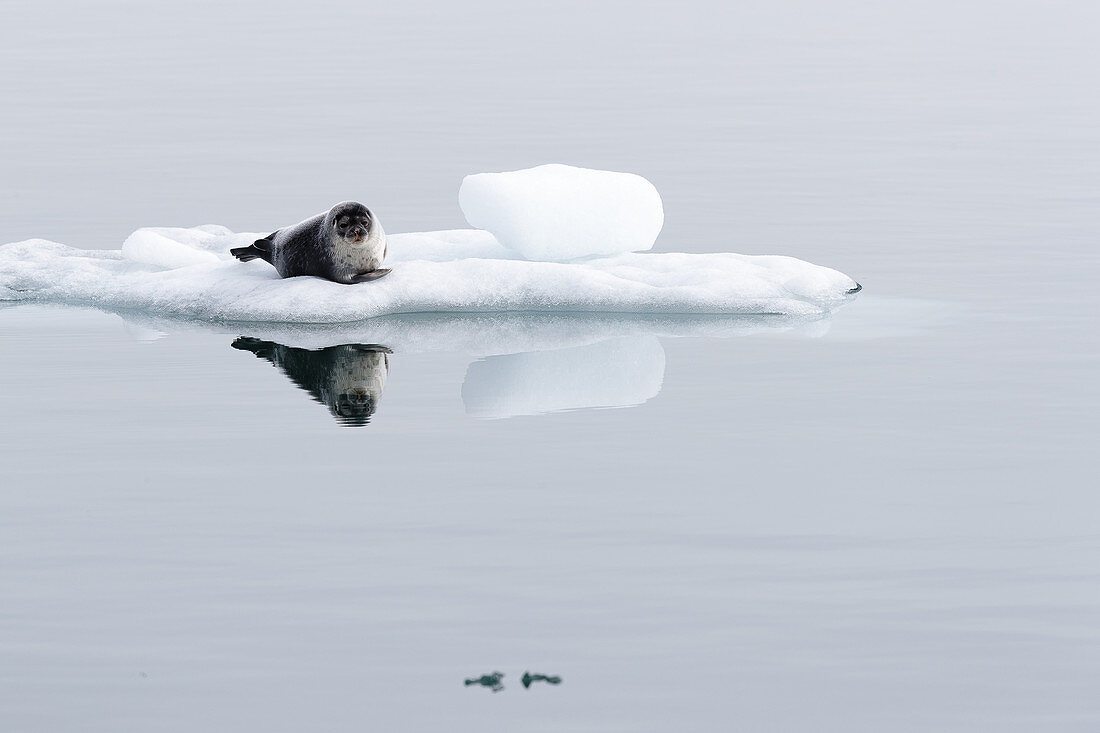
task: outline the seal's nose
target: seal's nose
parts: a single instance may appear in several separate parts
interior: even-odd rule
[[[349,231],[349,235],[353,237],[357,241],[361,240],[365,234],[363,227],[357,225]]]

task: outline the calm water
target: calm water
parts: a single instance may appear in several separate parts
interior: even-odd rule
[[[31,305],[0,308],[0,729],[15,731],[372,730],[1095,730],[1100,724],[1100,506],[1096,486],[1100,170],[1100,12],[1087,3],[945,3],[886,9],[879,3],[751,3],[720,12],[708,4],[390,5],[70,2],[50,5],[0,4],[0,243],[39,235],[78,246],[114,248],[137,226],[216,224],[266,231],[352,197],[368,202],[392,232],[463,226],[456,193],[462,174],[558,161],[646,174],[663,194],[668,220],[657,249],[791,254],[846,271],[865,285],[863,296],[825,322],[723,319],[706,332],[678,319],[412,316],[329,331],[149,320],[144,316]],[[462,681],[496,670],[506,673],[500,693]],[[524,671],[562,676],[562,684],[520,684]]]

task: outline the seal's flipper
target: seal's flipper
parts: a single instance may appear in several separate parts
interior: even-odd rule
[[[251,245],[248,247],[230,249],[230,252],[234,257],[243,262],[247,262],[256,259],[263,258],[263,253],[253,246]]]
[[[376,280],[391,272],[391,269],[387,268],[382,268],[358,274],[351,278],[351,283],[358,283]]]
[[[278,344],[253,337],[246,337],[242,336],[235,339],[231,345],[235,349],[251,351],[258,357],[267,359],[273,361],[277,350]]]
[[[247,262],[256,259],[262,259],[270,263],[272,262],[271,248],[274,237],[278,234],[278,230],[263,238],[255,241],[251,246],[239,248],[234,248],[230,250],[231,254],[242,262]]]

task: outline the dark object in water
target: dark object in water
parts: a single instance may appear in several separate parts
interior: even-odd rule
[[[525,688],[529,688],[532,682],[540,681],[544,681],[550,684],[556,685],[561,683],[562,679],[560,676],[550,676],[542,674],[535,674],[533,675],[526,671],[521,679],[521,681]]]
[[[249,351],[279,367],[290,380],[308,393],[318,402],[327,406],[330,412],[341,425],[352,427],[364,426],[370,422],[386,385],[389,366],[388,355],[394,353],[387,347],[375,344],[348,344],[313,350],[286,346],[275,342],[241,336],[232,343],[232,348]]]
[[[465,686],[478,685],[485,687],[489,687],[494,692],[504,689],[501,683],[504,673],[498,672],[492,672],[494,673],[482,675],[480,677],[465,679]]]

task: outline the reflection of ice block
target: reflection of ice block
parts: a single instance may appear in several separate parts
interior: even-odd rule
[[[565,260],[594,255],[606,255],[651,249],[662,227],[664,218],[661,198],[654,186],[645,178],[633,174],[587,169],[557,164],[551,164],[513,172],[472,174],[463,180],[459,195],[460,205],[467,220],[472,226],[492,232],[502,245],[531,260]]]
[[[462,389],[462,397],[468,414],[476,417],[499,418],[584,408],[632,406],[642,404],[659,393],[664,376],[665,356],[657,337],[641,336],[615,339],[573,348],[490,357],[470,364]]]

